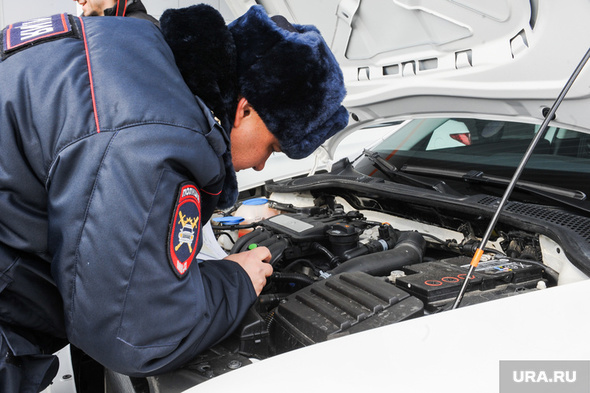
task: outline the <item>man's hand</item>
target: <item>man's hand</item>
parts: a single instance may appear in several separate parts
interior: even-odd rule
[[[257,296],[259,295],[266,284],[266,277],[268,277],[272,274],[273,270],[272,266],[268,262],[271,258],[271,254],[267,247],[257,247],[255,249],[239,253],[229,255],[223,259],[231,260],[239,264],[247,273],[251,280]]]

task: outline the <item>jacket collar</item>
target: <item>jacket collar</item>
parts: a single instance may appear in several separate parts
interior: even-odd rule
[[[216,127],[223,134],[223,138],[227,143],[226,151],[222,155],[226,172],[223,190],[218,203],[218,208],[226,208],[231,206],[235,203],[238,193],[237,181],[231,158],[230,140],[229,136],[232,126],[237,105],[238,90],[237,85],[237,54],[233,38],[220,13],[212,7],[202,4],[180,9],[172,9],[166,10],[160,19],[160,27],[163,34],[174,55],[176,63],[186,83],[194,95],[198,96],[212,111],[223,127]]]
[[[119,16],[123,17],[126,16],[127,12],[133,12],[138,11],[147,12],[146,8],[143,5],[140,0],[117,0],[115,6],[104,10],[104,16]]]

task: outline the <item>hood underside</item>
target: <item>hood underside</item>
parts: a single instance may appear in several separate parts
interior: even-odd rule
[[[560,2],[537,0],[500,0],[489,2],[478,0],[330,0],[319,2],[312,0],[257,1],[265,7],[269,14],[281,14],[293,23],[317,25],[336,56],[343,70],[348,93],[344,103],[351,113],[349,128],[357,129],[371,121],[414,116],[434,116],[438,114],[507,116],[525,120],[543,120],[543,108],[550,108],[573,71],[587,51],[590,28],[585,18],[590,12],[590,2],[573,0],[565,7]],[[556,114],[556,125],[581,130],[590,129],[590,113],[584,109],[590,96],[590,70],[583,70]],[[238,16],[256,2],[252,1],[232,5],[232,11]]]

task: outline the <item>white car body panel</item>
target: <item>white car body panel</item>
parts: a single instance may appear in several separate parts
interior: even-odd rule
[[[590,356],[590,338],[587,331],[588,318],[582,310],[587,309],[587,295],[590,291],[590,281],[586,280],[528,294],[467,307],[411,320],[343,337],[289,352],[242,368],[189,389],[187,393],[198,393],[232,391],[238,387],[240,392],[257,392],[265,386],[280,386],[280,391],[285,393],[306,391],[371,392],[400,391],[425,392],[429,391],[480,392],[499,392],[499,362],[503,360],[588,360]]]

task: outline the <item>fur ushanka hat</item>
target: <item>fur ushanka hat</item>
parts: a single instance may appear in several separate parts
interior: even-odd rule
[[[291,24],[282,17],[269,18],[262,6],[252,6],[249,11],[228,25],[235,43],[237,52],[238,91],[250,102],[265,124],[278,140],[284,153],[291,158],[303,158],[314,152],[324,141],[344,128],[348,122],[348,111],[340,104],[346,95],[342,72],[335,58],[318,30],[315,26]]]

